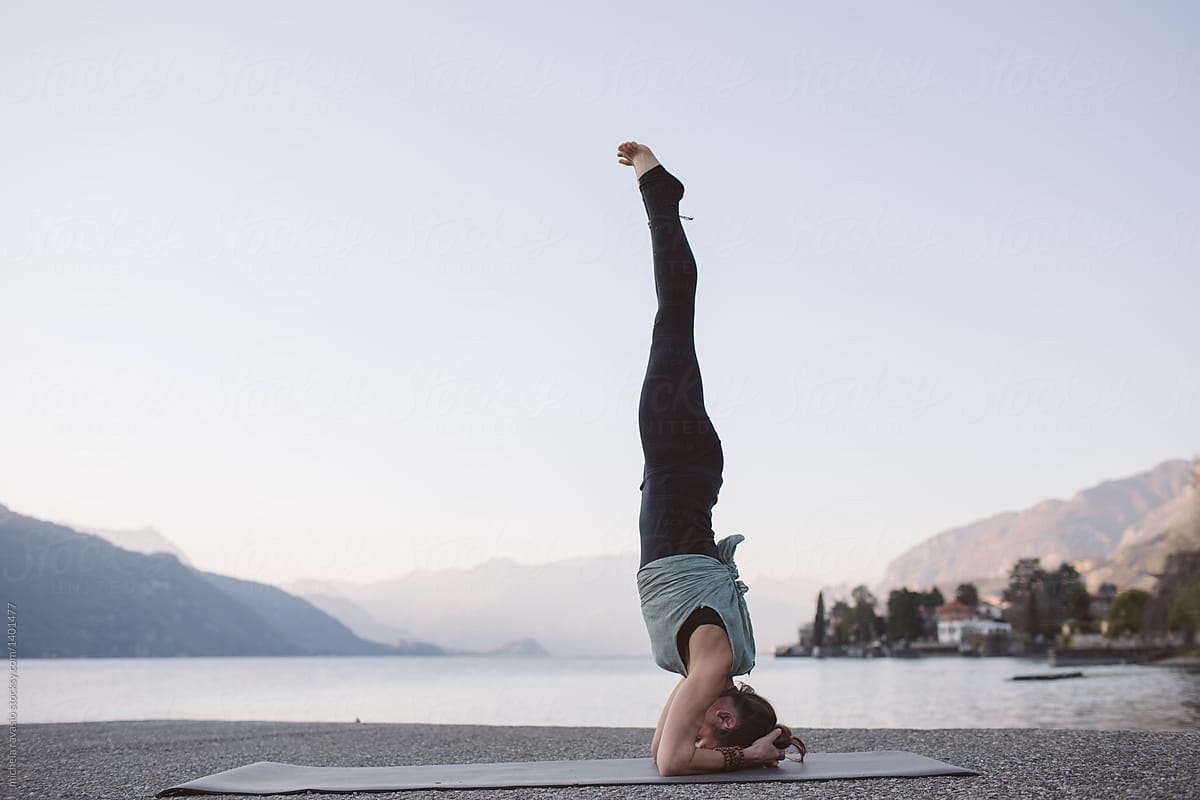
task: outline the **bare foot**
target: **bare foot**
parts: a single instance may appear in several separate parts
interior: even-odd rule
[[[618,159],[622,165],[633,166],[635,171],[635,177],[639,179],[646,172],[660,163],[651,151],[646,145],[631,141],[620,144],[617,149]]]

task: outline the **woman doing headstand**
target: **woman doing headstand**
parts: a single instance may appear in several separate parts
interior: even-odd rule
[[[696,264],[678,214],[685,187],[659,163],[647,146],[628,141],[618,146],[618,162],[634,167],[650,228],[658,309],[654,322],[650,353],[639,404],[639,423],[645,463],[641,489],[639,595],[656,662],[660,667],[683,676],[667,699],[650,750],[662,775],[688,775],[757,766],[775,767],[793,745],[803,758],[805,747],[786,726],[778,724],[772,705],[745,685],[735,686],[731,676],[746,674],[754,667],[754,637],[732,553],[744,537],[736,534],[716,543],[710,517],[722,482],[723,458],[721,443],[705,410],[701,377],[694,342]]]

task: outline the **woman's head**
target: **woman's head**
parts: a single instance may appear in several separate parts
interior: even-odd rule
[[[720,746],[735,746],[747,747],[776,728],[781,729],[781,734],[775,741],[775,746],[784,749],[793,746],[798,750],[802,761],[806,751],[804,743],[793,735],[790,728],[778,722],[774,708],[769,701],[754,692],[753,688],[741,682],[735,687],[724,691],[719,697],[717,703],[730,710],[733,716],[733,727],[717,727],[712,733]]]

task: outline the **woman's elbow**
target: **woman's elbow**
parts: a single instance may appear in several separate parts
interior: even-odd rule
[[[656,760],[656,765],[661,777],[672,777],[690,774],[690,764],[684,763],[678,759],[667,758],[665,757]]]

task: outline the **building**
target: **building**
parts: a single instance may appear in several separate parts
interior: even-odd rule
[[[984,637],[993,633],[1011,633],[1011,625],[1007,622],[984,617],[977,609],[955,601],[941,606],[938,610],[937,639],[940,644],[960,644],[975,637]]]

